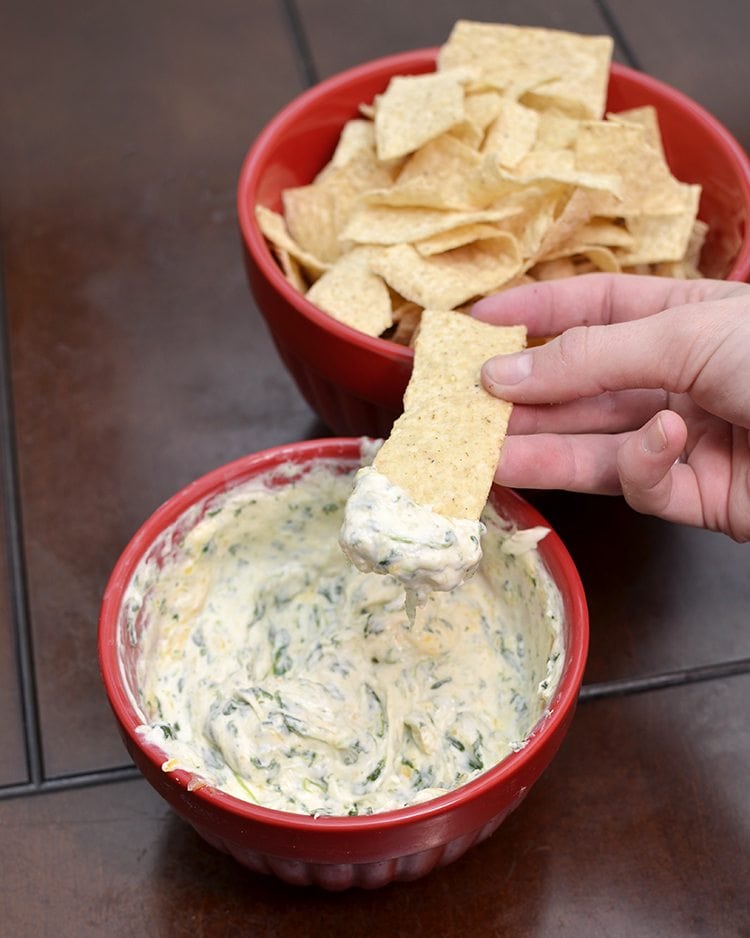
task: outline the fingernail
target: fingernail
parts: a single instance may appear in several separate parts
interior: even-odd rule
[[[486,377],[493,383],[499,385],[514,385],[520,383],[531,375],[532,367],[532,358],[529,353],[521,352],[521,353],[498,356],[488,361],[485,366]]]
[[[644,432],[642,440],[642,445],[645,452],[657,455],[664,451],[668,443],[661,418],[658,414],[647,426]]]

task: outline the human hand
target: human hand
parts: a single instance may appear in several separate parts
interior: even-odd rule
[[[710,280],[674,280],[649,276],[594,274],[522,286],[478,301],[471,313],[478,318],[502,325],[526,323],[531,337],[561,334],[550,342],[514,355],[496,357],[483,365],[483,383],[489,392],[515,404],[495,480],[504,485],[622,495],[634,509],[672,521],[722,531],[738,541],[750,540],[750,285]]]

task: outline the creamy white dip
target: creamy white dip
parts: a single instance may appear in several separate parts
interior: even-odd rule
[[[404,610],[404,586],[392,576],[361,573],[345,559],[337,540],[354,473],[341,464],[327,462],[301,475],[295,466],[282,486],[271,486],[268,478],[252,480],[193,509],[162,537],[156,551],[139,566],[127,590],[128,641],[139,645],[137,701],[143,720],[142,733],[167,753],[164,770],[187,769],[201,781],[248,801],[283,810],[316,815],[370,814],[429,799],[463,784],[521,747],[548,706],[558,682],[562,662],[561,599],[530,537],[526,543],[490,508],[485,514],[484,557],[475,575],[451,592],[431,592],[412,625]]]
[[[356,475],[354,488],[345,506],[344,521],[340,534],[341,547],[357,568],[365,572],[387,573],[399,580],[414,597],[415,605],[423,605],[431,590],[452,591],[474,573],[482,557],[481,537],[486,527],[478,520],[449,518],[432,511],[430,507],[415,503],[407,493],[372,466],[364,466]]]

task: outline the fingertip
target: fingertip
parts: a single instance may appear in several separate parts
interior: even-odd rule
[[[631,434],[622,445],[618,453],[617,463],[624,497],[635,510],[651,514],[662,514],[668,505],[672,494],[671,471],[683,452],[687,438],[687,428],[681,417],[673,411],[664,410],[656,414],[639,430]]]

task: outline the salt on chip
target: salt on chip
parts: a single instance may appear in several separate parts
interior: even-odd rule
[[[453,308],[475,297],[492,292],[521,271],[521,260],[516,239],[509,234],[500,234],[497,238],[484,240],[437,255],[424,257],[410,244],[397,244],[372,258],[372,270],[381,276],[395,290],[408,299],[426,308]]]
[[[478,519],[485,505],[507,429],[512,405],[490,395],[481,385],[480,372],[483,361],[496,355],[520,351],[525,346],[526,332],[524,326],[498,327],[452,311],[425,309],[415,344],[413,372],[404,396],[404,412],[395,423],[388,438],[375,456],[374,466],[394,484],[405,490],[413,500],[449,518]]]
[[[368,248],[360,248],[351,251],[339,259],[307,292],[307,298],[334,318],[370,336],[378,336],[392,325],[392,310],[389,292],[383,280],[372,272],[369,264],[371,252]]]
[[[464,119],[464,93],[463,86],[456,76],[451,74],[430,73],[416,76],[398,76],[391,79],[385,92],[378,97],[375,108],[375,132],[377,153],[380,160],[390,160],[413,152],[425,143],[445,132]]]

